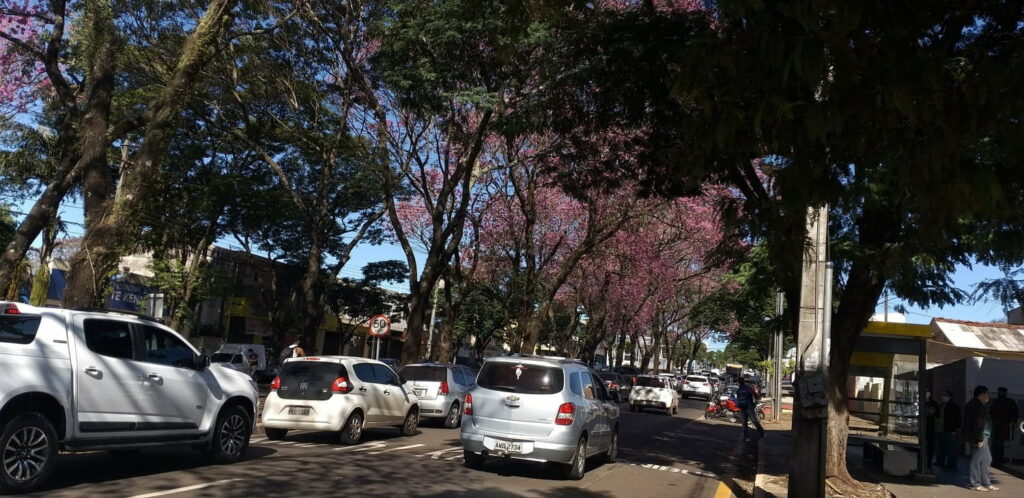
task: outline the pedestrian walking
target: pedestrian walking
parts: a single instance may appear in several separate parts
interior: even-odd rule
[[[992,485],[990,470],[992,459],[990,448],[990,438],[992,431],[992,421],[986,406],[989,400],[988,388],[979,384],[974,390],[974,398],[966,404],[964,416],[964,436],[971,449],[969,477],[971,488],[977,491],[995,491],[999,489]]]
[[[306,354],[303,348],[301,339],[296,339],[291,345],[283,349],[279,357],[280,363],[282,366],[286,359],[293,358],[304,357]]]
[[[960,408],[952,399],[952,392],[947,390],[940,398],[941,402],[939,406],[938,415],[936,422],[936,427],[938,431],[937,460],[937,465],[942,468],[951,469],[957,469],[957,433],[962,425],[962,414]]]
[[[750,441],[749,432],[749,423],[753,423],[760,437],[764,437],[765,432],[758,419],[756,411],[756,402],[760,397],[756,391],[744,378],[740,377],[738,381],[738,386],[736,394],[736,403],[739,408],[743,423],[744,433],[744,437],[746,441]]]
[[[1018,418],[1018,409],[1016,401],[1008,397],[1008,391],[1006,387],[998,387],[997,392],[997,398],[992,401],[990,413],[993,425],[992,444],[992,456],[993,464],[998,466],[1005,463],[1004,454],[1006,443],[1013,440],[1014,427]]]

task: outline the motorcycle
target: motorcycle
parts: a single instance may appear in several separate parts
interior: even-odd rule
[[[741,410],[733,398],[727,395],[721,395],[717,401],[711,401],[706,408],[704,415],[706,419],[721,418],[725,418],[733,423],[739,422]],[[758,416],[758,420],[763,420],[766,416],[766,408],[767,402],[763,400],[756,404],[755,409]]]

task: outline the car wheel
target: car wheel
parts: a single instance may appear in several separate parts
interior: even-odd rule
[[[342,429],[340,435],[340,442],[345,445],[353,445],[358,444],[361,439],[363,428],[363,416],[361,412],[356,411],[350,415]]]
[[[207,450],[208,455],[214,463],[221,464],[235,463],[243,458],[249,444],[252,429],[252,425],[249,413],[241,406],[235,405],[224,409],[219,416],[215,425],[211,443]]]
[[[581,437],[577,445],[573,459],[563,469],[563,475],[566,480],[578,480],[582,479],[585,473],[587,446],[587,441],[585,437]]]
[[[279,441],[285,439],[288,432],[288,429],[265,428],[265,434],[268,440],[275,441]]]
[[[611,441],[609,446],[608,451],[605,456],[605,461],[608,463],[614,463],[617,461],[618,441],[618,433],[617,428],[612,432]]]
[[[415,406],[410,408],[400,429],[403,436],[412,436],[416,434],[419,421],[418,410]]]
[[[461,412],[458,403],[453,403],[449,410],[444,422],[444,427],[449,429],[453,429],[459,426],[461,422]]]
[[[53,470],[58,453],[57,434],[51,422],[39,413],[29,412],[18,416],[6,424],[0,436],[0,446],[2,453],[2,466],[0,466],[0,488],[6,491],[17,492],[27,492],[37,487],[46,481]]]
[[[464,460],[465,466],[475,469],[482,467],[485,462],[486,458],[483,454],[478,454],[464,449]]]

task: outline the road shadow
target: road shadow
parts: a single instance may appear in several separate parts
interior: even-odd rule
[[[200,452],[186,448],[146,449],[139,452],[122,455],[105,452],[98,452],[63,454],[59,457],[51,479],[35,494],[44,496],[83,484],[114,483],[127,479],[214,467],[230,474],[232,466],[261,460],[278,452],[274,449],[250,444],[243,461],[232,465],[215,466]],[[89,494],[97,494],[94,487],[90,487]]]

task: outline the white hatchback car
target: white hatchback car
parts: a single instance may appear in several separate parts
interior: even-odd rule
[[[418,398],[402,386],[403,382],[393,370],[382,362],[360,357],[320,356],[287,359],[273,382],[263,410],[262,419],[267,439],[282,440],[290,429],[339,432],[342,444],[357,444],[361,439],[364,428],[397,426],[404,436],[415,435],[419,420]]]

